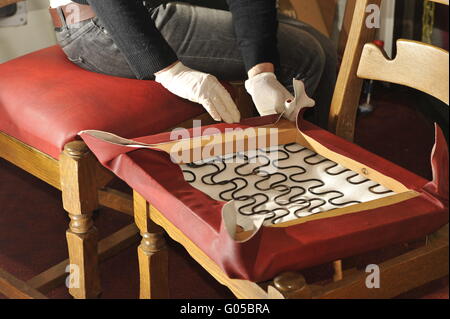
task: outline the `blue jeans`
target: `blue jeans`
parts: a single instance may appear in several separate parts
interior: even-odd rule
[[[200,71],[212,74],[221,80],[230,81],[245,80],[247,76],[233,28],[231,12],[173,2],[161,5],[148,11],[160,32],[177,54],[178,58],[187,66]],[[292,92],[292,78],[304,81],[308,95],[316,100],[316,106],[311,120],[322,127],[327,126],[329,108],[336,79],[337,60],[335,47],[328,38],[307,24],[284,16],[279,16],[278,43],[280,55],[280,66],[277,76],[279,81]],[[122,77],[135,78],[126,60],[97,17],[74,25],[68,26],[57,31],[58,42],[72,62],[90,71]]]

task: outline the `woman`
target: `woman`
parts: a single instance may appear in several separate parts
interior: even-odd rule
[[[310,26],[300,22],[277,14],[276,0],[227,0],[229,11],[202,7],[182,2],[126,0],[49,0],[62,22],[61,26],[56,29],[58,42],[70,60],[84,68],[96,72],[124,77],[156,80],[174,94],[203,105],[215,120],[231,123],[240,121],[239,111],[229,95],[218,80],[246,80],[245,86],[261,115],[283,112],[285,100],[292,98],[292,78],[304,81],[307,94],[316,100],[313,122],[325,128],[327,124],[328,112],[336,76],[336,53],[331,41]],[[86,15],[86,5],[90,5],[93,15]]]

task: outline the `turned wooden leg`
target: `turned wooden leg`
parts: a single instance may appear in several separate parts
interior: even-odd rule
[[[168,280],[168,252],[164,236],[164,230],[150,219],[150,206],[144,198],[136,192],[134,192],[134,201],[135,221],[140,231],[142,238],[141,244],[138,248],[138,254],[140,274],[140,299],[164,299],[169,297]]]
[[[68,246],[71,275],[66,282],[69,287],[69,292],[76,299],[94,298],[98,297],[101,291],[98,266],[98,232],[93,223],[92,216],[92,212],[98,208],[98,204],[97,189],[95,181],[95,174],[96,160],[83,141],[75,141],[65,145],[64,151],[60,157],[60,169],[62,197],[64,209],[67,211],[71,220],[66,235]]]
[[[313,296],[310,288],[306,282],[304,277],[300,274],[295,272],[287,272],[281,274],[274,279],[273,283],[276,289],[287,299],[309,299]]]

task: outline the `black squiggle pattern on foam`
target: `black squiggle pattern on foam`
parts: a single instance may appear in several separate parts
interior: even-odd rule
[[[307,178],[308,170],[315,170],[333,177],[342,175],[347,183],[363,187],[367,187],[367,191],[375,195],[385,195],[393,192],[380,185],[329,160],[308,149],[297,144],[293,143],[273,148],[261,149],[251,155],[240,153],[232,154],[221,157],[216,157],[195,163],[187,164],[183,172],[187,182],[194,183],[200,180],[203,184],[214,187],[220,185],[219,200],[228,201],[234,200],[241,203],[238,207],[238,212],[244,216],[252,216],[259,215],[264,216],[265,221],[275,224],[283,221],[287,218],[294,219],[322,212],[325,205],[332,205],[330,210],[350,205],[361,203],[357,200],[350,200],[344,199],[347,195],[337,189],[327,189],[327,185],[323,180],[316,178]],[[226,163],[238,159],[245,162],[234,167],[233,178],[225,178],[225,173],[230,165]],[[257,179],[252,186],[258,191],[251,194],[245,194],[245,190],[249,185],[249,180]],[[299,165],[284,165],[292,156],[299,157]],[[208,168],[208,173],[200,177],[195,172],[203,168]],[[287,182],[294,183],[291,187]]]

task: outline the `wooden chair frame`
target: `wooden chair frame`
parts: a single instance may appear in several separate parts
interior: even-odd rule
[[[351,259],[334,262],[334,274],[327,284],[307,284],[304,276],[297,272],[290,272],[282,273],[271,281],[258,283],[245,280],[230,279],[215,262],[191,241],[160,212],[146,201],[139,193],[135,192],[134,197],[135,221],[140,230],[142,240],[138,250],[140,281],[140,299],[156,299],[169,297],[168,280],[168,252],[164,237],[164,232],[168,234],[172,239],[181,244],[194,259],[220,283],[230,289],[236,297],[243,299],[359,299],[392,298],[430,282],[448,276],[448,225],[428,238],[426,245],[406,252],[396,257],[379,264],[381,278],[383,283],[379,289],[367,289],[366,284],[367,274],[364,269],[360,270],[353,268],[343,270],[342,263],[351,262]]]
[[[99,164],[83,142],[75,141],[68,143],[64,148],[59,161],[20,141],[0,131],[0,157],[23,169],[61,191],[64,209],[68,212],[71,221],[66,234],[70,258],[52,267],[25,283],[2,270],[0,272],[0,293],[12,298],[44,298],[44,293],[63,283],[66,276],[66,266],[72,263],[80,266],[80,283],[79,288],[70,288],[70,293],[76,298],[94,298],[100,294],[100,284],[98,270],[98,259],[102,260],[114,254],[138,240],[137,229],[133,223],[110,236],[98,242],[98,235],[92,219],[92,212],[102,206],[108,207],[132,216],[132,200],[131,196],[106,188],[107,183],[112,180],[113,176]]]
[[[0,293],[11,298],[35,298],[42,299],[46,298],[44,293],[63,283],[66,276],[66,266],[70,264],[80,264],[80,288],[71,288],[70,293],[77,298],[85,298],[96,297],[100,292],[100,283],[98,273],[98,259],[102,260],[133,243],[138,239],[136,226],[132,224],[104,239],[98,243],[97,231],[92,222],[92,212],[101,205],[113,208],[128,214],[132,216],[132,201],[131,196],[115,192],[103,187],[114,177],[95,161],[93,156],[82,142],[71,142],[66,145],[59,161],[20,141],[0,131],[0,157],[30,173],[54,187],[62,191],[64,208],[68,211],[71,221],[67,234],[69,249],[70,261],[67,259],[52,267],[26,282],[20,280],[4,270],[0,268]],[[16,3],[23,0],[0,0],[0,7]]]
[[[343,58],[335,89],[335,93],[332,100],[329,117],[329,130],[333,132],[337,135],[350,141],[353,141],[354,137],[356,119],[360,96],[364,78],[359,76],[357,72],[364,45],[370,42],[374,39],[376,29],[366,29],[366,15],[362,14],[369,4],[381,5],[381,0],[348,0],[341,37],[339,45],[339,51],[343,48],[345,42],[345,49]],[[449,0],[431,0],[431,1],[449,6]]]
[[[407,248],[400,254],[379,264],[381,277],[384,283],[379,289],[368,289],[366,286],[367,272],[353,268],[344,270],[342,265],[347,263],[347,259],[333,262],[334,274],[326,284],[307,284],[305,278],[299,273],[293,272],[283,273],[268,282],[256,283],[245,280],[230,279],[213,260],[191,241],[160,212],[138,193],[134,191],[134,210],[135,220],[142,238],[138,251],[140,270],[140,298],[169,298],[167,271],[168,252],[164,239],[164,231],[173,239],[184,246],[190,255],[219,282],[229,288],[238,298],[256,299],[274,298],[278,299],[293,298],[317,299],[324,298],[391,298],[438,279],[448,276],[449,233],[448,224],[440,230],[426,238],[425,244],[418,247]],[[371,44],[364,44],[373,40],[374,30],[369,30],[365,27],[366,7],[371,3],[380,4],[380,0],[362,0],[349,3],[355,10],[347,44],[334,96],[330,114],[330,127],[336,134],[349,140],[353,139],[356,114],[363,78],[378,80],[389,80],[383,75],[387,72],[391,74],[400,71],[391,65],[396,62],[401,63],[408,59],[406,47],[416,45],[413,41],[398,41],[399,51],[396,60],[388,61],[378,48]],[[430,83],[430,78],[419,79],[399,76],[397,83],[420,89],[435,96],[448,104],[448,82],[436,90],[436,86]],[[443,56],[441,50],[430,46],[419,53],[422,58],[432,59],[448,59],[448,52]],[[380,68],[365,63],[360,59],[369,56],[379,64]],[[440,76],[448,78],[448,67]],[[437,1],[448,5],[448,0]],[[391,68],[382,68],[388,64]]]

